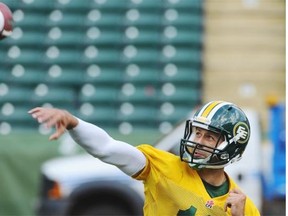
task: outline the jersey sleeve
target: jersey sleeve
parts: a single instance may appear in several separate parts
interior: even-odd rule
[[[151,176],[153,176],[153,178],[159,178],[159,175],[163,175],[168,178],[177,178],[182,175],[180,171],[180,173],[175,173],[182,170],[176,167],[179,166],[179,161],[180,161],[179,157],[170,153],[156,148],[152,146],[147,144],[142,144],[144,145],[139,145],[137,148],[145,155],[146,159],[146,164],[144,168],[141,172],[134,176],[133,177],[138,180],[146,180]]]

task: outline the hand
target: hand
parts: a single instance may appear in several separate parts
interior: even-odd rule
[[[72,115],[68,112],[69,111],[59,109],[51,108],[36,107],[36,108],[30,110],[28,113],[32,115],[32,117],[36,119],[39,123],[43,123],[48,128],[54,127],[56,128],[56,132],[52,134],[49,138],[49,140],[55,140],[59,138],[66,130],[67,129],[71,129],[75,127],[78,123],[78,120]]]
[[[231,215],[234,216],[244,216],[245,210],[246,195],[241,191],[239,189],[235,188],[230,191],[224,207],[224,208],[226,212],[228,207],[231,208]]]

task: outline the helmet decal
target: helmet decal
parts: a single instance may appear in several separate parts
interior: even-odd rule
[[[214,108],[223,101],[215,101],[211,103],[206,107],[205,108],[201,114],[202,117],[207,117],[209,114],[213,109]]]
[[[233,129],[233,134],[235,141],[241,144],[246,143],[248,141],[249,137],[249,128],[246,123],[242,122],[240,122],[236,124]]]
[[[197,116],[202,118],[206,118],[210,120],[219,109],[224,106],[227,105],[231,104],[232,103],[221,101],[214,101],[209,103],[201,109]]]

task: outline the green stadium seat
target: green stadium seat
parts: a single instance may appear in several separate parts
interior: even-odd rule
[[[141,86],[138,85],[136,86],[130,83],[127,83],[123,85],[118,97],[118,101],[125,102],[130,102],[134,104],[152,104],[156,102],[157,96],[157,91],[154,85],[148,84]]]
[[[89,11],[87,11],[87,13],[85,16],[85,21],[84,26],[89,27],[96,26],[100,28],[105,28],[107,29],[112,28],[120,31],[124,16],[123,13],[118,13],[114,11],[104,11],[97,8],[98,9],[92,9]]]
[[[108,65],[112,66],[119,65],[120,55],[121,50],[114,48],[97,48],[96,46],[92,45],[90,45],[85,48],[83,53],[81,62],[87,65],[92,64],[99,64]]]
[[[137,47],[133,45],[127,45],[129,46],[125,46],[123,52],[122,57],[122,61],[127,64],[127,63],[142,64],[146,63],[147,64],[154,64],[158,63],[160,55],[161,55],[160,51],[156,48],[150,47]]]
[[[44,44],[48,46],[52,46],[53,45],[61,48],[62,47],[71,47],[71,44],[75,47],[82,45],[84,37],[84,33],[79,31],[79,32],[72,29],[66,29],[62,30],[61,28],[57,27],[52,27],[43,39]]]
[[[30,65],[38,65],[40,62],[42,65],[44,53],[43,50],[30,47],[21,48],[17,46],[11,46],[7,52],[6,54],[5,61],[7,63],[13,64]]]
[[[43,12],[52,10],[54,7],[54,1],[48,1],[38,0],[35,0],[31,1],[19,1],[18,6],[18,8],[20,8],[30,13],[30,12],[37,11]]]
[[[46,49],[44,57],[42,60],[42,62],[48,65],[56,64],[61,65],[76,65],[80,63],[81,55],[81,50],[71,47],[67,48],[55,46],[51,46]]]
[[[10,69],[9,74],[7,74],[6,80],[7,82],[16,84],[20,86],[25,86],[30,87],[28,86],[33,86],[36,84],[43,82],[45,82],[45,71],[43,67],[29,66],[24,66],[20,64],[16,64]]]
[[[127,8],[132,8],[137,9],[141,11],[158,11],[160,12],[163,6],[163,2],[162,1],[148,0],[130,0],[127,6]]]
[[[151,124],[155,124],[155,122],[157,118],[157,109],[155,106],[143,105],[138,105],[138,106],[128,103],[123,103],[120,107],[118,114],[118,118],[119,122],[127,122],[135,125],[140,125],[144,126],[145,123],[145,125],[150,124],[149,126],[151,126]]]
[[[147,12],[141,11],[137,9],[131,9],[126,12],[125,20],[124,18],[123,23],[123,25],[126,26],[147,27],[145,28],[159,28],[160,25],[161,27],[162,21],[162,14],[159,12]]]
[[[22,86],[19,86],[11,84],[10,85],[3,83],[1,83],[0,86],[0,104],[7,103],[7,102],[12,103],[17,103],[21,104],[25,103],[29,103],[30,100],[33,93],[33,91],[31,88]]]
[[[123,73],[123,81],[129,83],[134,83],[135,85],[142,84],[156,84],[159,82],[160,74],[159,68],[156,66],[153,67],[153,65],[146,66],[142,66],[135,64],[129,64],[126,66],[125,73],[124,75]]]
[[[202,32],[191,29],[183,28],[178,28],[173,26],[169,26],[164,29],[161,41],[164,44],[170,44],[176,46],[187,47],[191,47],[191,49],[196,48],[201,48],[202,44],[203,37]]]
[[[161,38],[161,34],[159,29],[148,29],[131,26],[128,26],[125,30],[125,36],[122,41],[123,41],[124,44],[132,44],[138,46],[158,46]]]
[[[75,11],[77,12],[65,12],[62,10],[61,10],[55,9],[57,10],[53,10],[49,15],[46,21],[46,26],[49,27],[58,27],[62,29],[66,29],[70,30],[74,29],[75,32],[78,28],[78,30],[82,28],[83,28],[85,20],[85,14]]]
[[[97,124],[99,126],[114,126],[115,128],[115,123],[117,123],[117,109],[115,106],[111,105],[103,105],[95,103],[91,103],[87,102],[80,105],[80,107],[76,115],[80,118],[89,122]]]
[[[120,12],[125,10],[127,6],[127,1],[111,0],[106,0],[108,1],[102,0],[95,0],[91,2],[91,7],[93,8],[97,8],[101,10],[102,11],[117,12],[121,11]]]
[[[37,85],[34,90],[32,95],[31,96],[31,102],[36,106],[40,106],[46,103],[52,104],[53,106],[58,107],[67,104],[71,104],[71,105],[75,102],[76,94],[72,88],[61,86],[63,87],[58,86],[54,86],[41,83],[42,84]]]
[[[39,31],[45,29],[46,27],[45,23],[47,22],[48,18],[48,12],[46,12],[35,10],[28,11],[17,8],[13,13],[14,27],[20,27],[26,31],[29,30],[33,30],[38,29]]]
[[[84,72],[82,68],[76,67],[62,66],[54,64],[48,68],[48,69],[45,75],[45,81],[48,85],[52,85],[72,87],[77,87],[82,85],[83,83],[83,76]]]
[[[120,31],[116,31],[113,29],[99,28],[95,26],[93,26],[87,28],[86,32],[82,33],[85,34],[81,42],[84,45],[94,45],[100,48],[104,47],[109,48],[114,47],[121,44],[122,34],[122,32]]]
[[[173,8],[181,11],[182,10],[188,10],[193,13],[201,11],[203,6],[203,0],[195,0],[191,1],[183,0],[165,0],[164,3],[165,7],[168,8]]]
[[[168,82],[178,84],[186,84],[197,85],[200,83],[202,76],[201,78],[201,73],[199,70],[191,68],[192,67],[183,67],[172,64],[167,64],[163,69],[160,80],[164,83]]]
[[[83,69],[83,83],[92,83],[96,85],[105,85],[109,86],[111,85],[118,86],[123,83],[122,79],[123,73],[119,69],[119,67],[103,66],[95,64],[90,64],[92,65],[87,65],[87,69]]]
[[[164,102],[170,102],[175,104],[188,103],[198,103],[200,98],[201,98],[200,91],[199,87],[195,87],[193,88],[190,86],[184,86],[180,85],[177,86],[170,83],[165,83],[162,87],[162,88],[159,94],[159,99],[157,100]]]
[[[110,86],[102,86],[90,84],[84,84],[81,89],[81,90],[79,94],[79,102],[82,103],[89,102],[93,104],[94,103],[113,104],[117,103],[118,91],[120,90],[117,88],[113,88]]]
[[[14,46],[12,45],[21,47],[19,48],[23,48],[28,47],[26,48],[33,47],[39,47],[43,46],[39,41],[43,42],[44,38],[45,38],[46,32],[44,31],[40,31],[36,30],[36,31],[31,29],[25,30],[23,28],[17,27],[15,29],[14,27],[13,33],[10,38],[5,39],[5,42],[7,45]]]
[[[161,61],[164,63],[172,63],[176,64],[187,63],[195,63],[195,65],[197,65],[201,63],[202,59],[202,53],[198,50],[192,49],[188,47],[177,47],[170,45],[164,45],[162,49],[162,54]]]
[[[82,11],[84,12],[90,9],[91,7],[91,0],[86,0],[84,4],[82,1],[76,0],[70,0],[68,1],[51,1],[54,2],[53,8],[56,9],[58,9],[66,12],[69,11],[78,11],[78,12]]]
[[[186,117],[191,113],[194,106],[198,104],[197,103],[181,104],[175,104],[167,102],[164,102],[160,107],[157,116],[157,120],[160,122],[168,121],[168,122],[172,123],[172,125],[177,123],[188,118]]]
[[[15,105],[11,103],[6,103],[0,106],[0,123],[1,123],[5,122],[11,126],[12,130],[15,128],[19,129],[20,128],[27,128],[32,125],[35,125],[35,122],[29,114],[28,115],[29,108]]]

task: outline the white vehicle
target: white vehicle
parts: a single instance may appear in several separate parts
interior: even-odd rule
[[[37,207],[37,215],[135,215],[142,215],[142,211],[144,200],[143,186],[141,182],[135,180],[121,172],[118,168],[104,163],[97,159],[87,154],[65,157],[53,159],[45,162],[42,168],[42,177],[40,197]],[[261,134],[258,115],[254,111],[245,110],[251,125],[251,137],[248,145],[244,153],[243,159],[238,163],[227,166],[225,170],[239,185],[246,194],[249,195],[259,209],[261,209],[261,169],[260,165],[261,157],[261,140],[260,138]],[[177,154],[179,151],[179,144],[184,132],[185,121],[177,126],[169,133],[156,143],[155,147]]]

